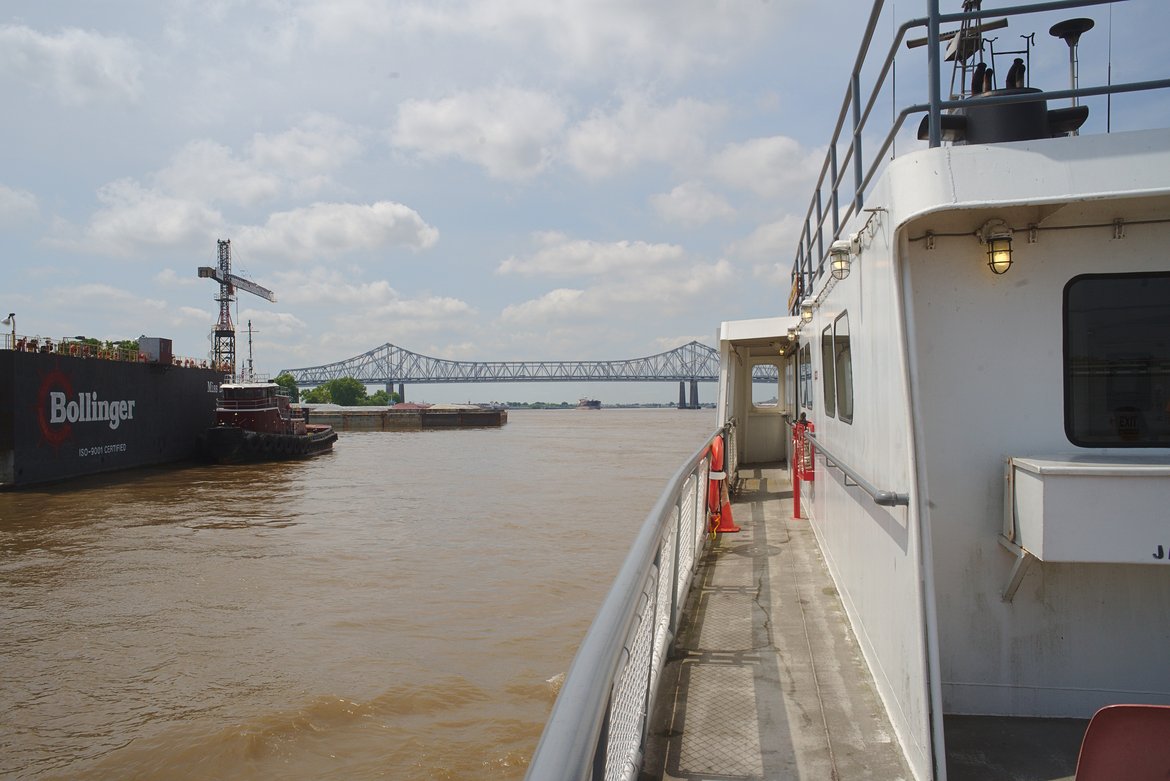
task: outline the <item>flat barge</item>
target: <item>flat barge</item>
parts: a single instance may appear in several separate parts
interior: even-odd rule
[[[470,405],[438,405],[427,407],[406,408],[364,407],[309,407],[308,422],[329,425],[338,431],[412,431],[436,429],[498,427],[508,422],[507,409],[487,409]]]
[[[31,349],[31,341],[6,338],[0,351],[0,490],[112,471],[185,460],[197,456],[198,436],[214,424],[217,393],[225,373],[195,361],[172,359],[167,339],[165,349],[151,354],[111,350],[81,350],[66,342]]]

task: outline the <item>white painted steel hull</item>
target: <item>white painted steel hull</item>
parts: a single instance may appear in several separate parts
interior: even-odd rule
[[[839,283],[820,276],[811,294],[819,299],[810,323],[795,317],[756,323],[756,343],[785,344],[787,327],[801,327],[796,347],[812,341],[812,410],[795,402],[797,368],[789,357],[749,358],[747,325],[724,323],[721,417],[738,420],[743,462],[761,461],[789,449],[776,430],[779,417],[750,403],[750,363],[763,360],[780,366],[787,413],[808,415],[825,447],[877,487],[910,494],[909,506],[882,507],[818,456],[815,482],[802,483],[805,507],[885,705],[913,767],[926,778],[942,752],[941,715],[958,714],[1087,718],[1104,705],[1121,702],[1170,703],[1170,563],[1155,557],[1157,542],[1170,547],[1170,521],[1127,513],[1122,478],[1096,483],[1095,517],[1073,525],[1076,548],[1106,547],[1119,534],[1143,538],[1161,526],[1142,564],[1031,559],[1031,566],[1015,570],[1017,558],[1000,540],[1004,532],[1004,459],[1049,454],[1134,458],[1134,450],[1078,448],[1065,435],[1062,292],[1071,278],[1086,274],[1166,271],[1170,205],[1170,132],[1151,131],[926,150],[893,160],[866,199],[867,210],[842,232],[856,236],[852,273]],[[855,397],[852,423],[825,414],[820,336],[841,312],[848,312]],[[1019,226],[1038,225],[1034,244],[1018,233],[1011,270],[1000,277],[989,273],[974,231],[994,216]],[[1170,448],[1141,449],[1142,460],[1169,465]],[[1018,571],[1023,572],[1010,602],[1004,599],[1005,588]],[[1120,217],[1124,238],[1113,238]]]

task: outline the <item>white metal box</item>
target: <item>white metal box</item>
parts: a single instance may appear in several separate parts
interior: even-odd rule
[[[1170,461],[1166,457],[1048,456],[1044,457],[1015,457],[1011,459],[1016,521],[1016,544],[1044,561],[1146,564],[1170,564]]]

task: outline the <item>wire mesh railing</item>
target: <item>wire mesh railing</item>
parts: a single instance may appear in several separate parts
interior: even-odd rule
[[[567,674],[526,776],[528,780],[630,781],[637,778],[658,685],[702,549],[708,540],[707,495],[711,443],[717,431],[681,466],[647,516],[607,598],[587,634]]]

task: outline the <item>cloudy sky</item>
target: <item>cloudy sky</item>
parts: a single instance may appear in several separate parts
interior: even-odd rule
[[[720,320],[780,315],[796,236],[868,13],[869,0],[132,0],[95,3],[8,1],[0,5],[0,89],[5,109],[0,129],[0,315],[14,310],[21,335],[110,337],[170,336],[179,354],[204,357],[216,318],[218,285],[195,274],[199,265],[216,265],[216,239],[232,239],[234,271],[276,291],[276,304],[241,292],[235,322],[253,321],[256,368],[268,372],[341,360],[389,342],[432,356],[469,360],[610,359],[649,355],[697,338],[710,344]],[[1067,50],[1046,31],[1057,18],[1083,14],[1099,21],[1082,46],[1082,82],[1105,80],[1107,42],[1112,39],[1114,81],[1144,78],[1162,57],[1170,5],[1155,1],[1031,18],[1000,34],[1000,49],[1034,30],[1033,86],[1067,86]],[[917,87],[921,48],[898,61],[899,104]],[[1162,103],[1114,100],[1113,130],[1123,129],[1129,115],[1165,111]],[[576,389],[535,386],[508,398],[575,398]],[[439,401],[468,397],[468,388],[413,393]],[[901,0],[899,17],[924,13],[919,3]],[[677,388],[661,386],[648,397],[671,399]],[[608,398],[632,395],[618,386]]]

